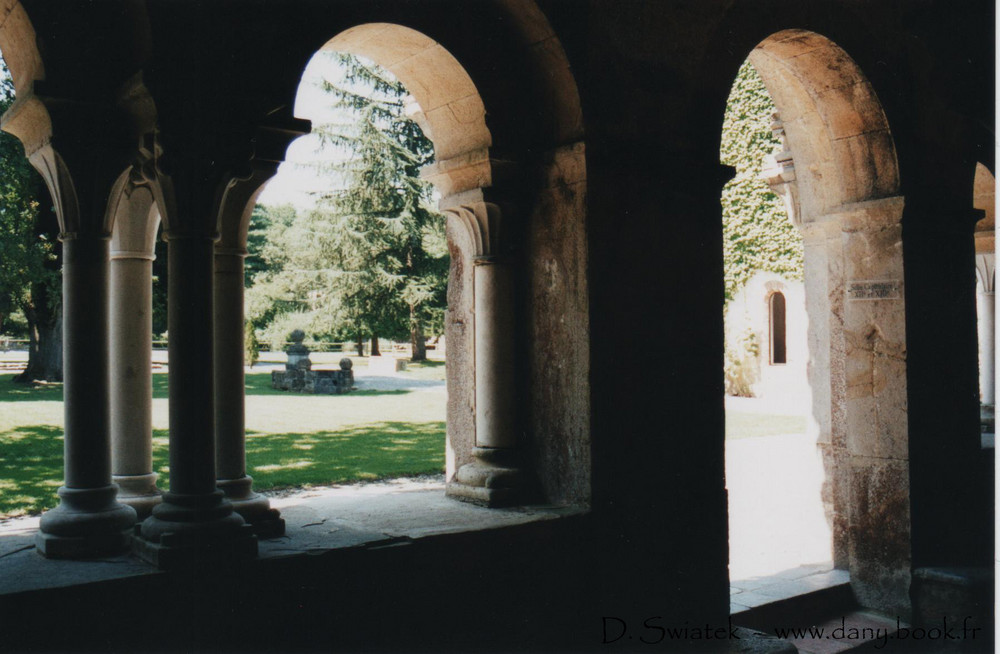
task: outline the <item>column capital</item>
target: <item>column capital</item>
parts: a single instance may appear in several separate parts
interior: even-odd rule
[[[108,210],[108,198],[118,196],[125,183],[136,151],[141,125],[149,121],[142,117],[150,109],[136,100],[144,93],[140,79],[134,78],[127,82],[117,96],[100,101],[45,95],[43,83],[35,83],[33,90],[18,98],[4,116],[2,128],[20,139],[30,162],[39,172],[49,189],[62,231],[109,233],[113,217]]]
[[[473,245],[473,261],[492,259],[503,256],[509,250],[510,239],[506,238],[506,230],[502,230],[503,222],[503,214],[498,205],[480,200],[454,206],[442,207],[442,211],[449,217],[458,221],[467,232]]]
[[[985,295],[993,295],[995,286],[995,255],[992,253],[984,253],[975,255],[975,264],[977,277],[981,287],[980,292]]]

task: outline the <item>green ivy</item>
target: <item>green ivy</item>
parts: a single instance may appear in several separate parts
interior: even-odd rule
[[[761,176],[764,158],[778,149],[781,143],[771,133],[772,114],[775,110],[773,102],[756,70],[747,60],[740,69],[730,95],[724,120],[720,155],[722,163],[736,167],[736,177],[724,187],[722,196],[725,279],[725,296],[727,303],[758,271],[769,271],[781,274],[790,279],[803,279],[803,249],[801,236],[788,218],[782,200],[771,191]]]

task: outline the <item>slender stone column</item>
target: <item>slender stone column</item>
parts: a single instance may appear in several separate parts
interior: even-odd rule
[[[513,279],[510,265],[493,257],[484,256],[474,259],[474,283],[476,302],[475,328],[476,392],[476,443],[478,448],[502,449],[515,447],[517,443],[517,432],[514,390],[515,386],[514,369]]]
[[[152,381],[151,358],[152,323],[152,276],[153,246],[158,218],[151,221],[149,207],[151,200],[148,191],[135,191],[148,199],[134,207],[138,215],[121,216],[116,224],[111,255],[111,408],[112,478],[120,487],[119,500],[135,509],[140,519],[150,516],[153,507],[161,501],[161,492],[156,486],[157,475],[152,470]]]
[[[992,408],[995,404],[995,349],[994,345],[995,329],[995,311],[994,288],[995,254],[977,254],[977,274],[980,282],[977,289],[978,336],[979,350],[980,396],[981,405]]]
[[[108,236],[101,234],[69,234],[63,234],[63,300],[65,433],[64,446],[65,485],[59,489],[60,505],[42,516],[35,545],[40,553],[50,558],[75,558],[100,555],[123,550],[128,546],[129,532],[136,519],[135,510],[116,501],[117,488],[111,479],[109,412],[108,321]]]
[[[459,469],[446,489],[449,496],[490,506],[505,506],[523,502],[528,494],[529,480],[524,469],[518,435],[519,427],[516,402],[514,293],[513,270],[511,263],[500,256],[483,252],[474,258],[475,330],[475,405],[476,445],[472,453],[475,460]],[[474,212],[466,212],[468,224],[474,228],[479,227],[485,235],[477,240],[481,243],[489,245],[489,227],[486,222],[475,218]],[[498,219],[490,211],[489,218]]]
[[[215,350],[215,423],[218,487],[223,490],[236,511],[251,525],[258,537],[273,538],[284,534],[284,521],[276,510],[270,508],[268,499],[252,491],[252,478],[246,474],[244,368],[244,259],[246,252],[241,249],[224,250],[218,247],[215,252],[215,321],[214,328]]]
[[[212,560],[220,562],[256,556],[257,542],[250,529],[216,486],[215,443],[214,435],[213,322],[214,234],[189,228],[180,232],[168,230],[169,252],[168,316],[169,350],[170,489],[148,519],[143,522],[134,543],[135,553],[163,568]]]

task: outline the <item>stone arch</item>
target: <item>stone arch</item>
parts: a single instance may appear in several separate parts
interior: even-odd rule
[[[485,120],[486,110],[481,97],[469,75],[455,57],[442,46],[421,32],[397,24],[375,23],[356,26],[344,31],[323,45],[321,50],[350,52],[371,59],[394,74],[414,97],[421,110],[414,118],[434,144],[437,162],[461,161],[477,173],[449,176],[447,182],[439,177],[435,182],[443,196],[490,185],[488,150],[492,142]]]
[[[848,54],[826,37],[804,30],[784,30],[765,39],[751,52],[749,59],[763,79],[779,111],[781,121],[789,142],[795,147],[795,168],[802,215],[814,220],[843,205],[896,196],[899,191],[898,161],[885,114],[870,83]]]
[[[30,91],[34,81],[44,79],[45,73],[44,65],[38,49],[34,27],[19,0],[6,0],[0,4],[0,49],[13,79],[16,95],[20,97]]]
[[[793,29],[778,32],[762,40],[749,55],[775,103],[778,116],[774,128],[784,147],[764,173],[773,190],[783,197],[788,213],[804,237],[806,305],[809,319],[809,379],[812,392],[811,431],[823,456],[825,473],[823,501],[831,525],[835,565],[850,569],[853,589],[863,604],[906,615],[909,611],[910,560],[909,469],[907,417],[905,313],[903,298],[902,211],[898,158],[885,113],[868,79],[849,55],[829,38],[807,30]]]
[[[491,456],[482,445],[520,450],[474,468],[462,478],[479,489],[492,488],[503,478],[527,487],[525,467],[552,467],[556,473],[539,475],[543,494],[552,501],[589,502],[590,486],[588,370],[589,361],[584,210],[585,165],[579,97],[562,50],[548,26],[533,21],[523,36],[531,65],[548,71],[554,87],[537,99],[549,142],[505,150],[502,162],[491,159],[492,136],[483,97],[463,65],[448,49],[421,31],[400,24],[375,22],[347,28],[318,48],[364,56],[393,73],[410,92],[420,109],[413,117],[435,145],[435,161],[421,172],[441,195],[440,208],[448,217],[447,228],[451,259],[445,336],[449,342],[447,476],[452,481],[461,469]],[[510,354],[493,360],[510,359],[500,377],[484,376],[475,363],[488,357],[481,339],[489,318],[508,320],[517,312],[516,328],[531,354],[514,364],[513,340],[499,349]],[[222,226],[222,242],[239,242],[250,213],[246,210],[241,220]],[[501,289],[492,296],[510,305],[510,310],[484,312],[481,306],[489,285]],[[570,364],[555,370],[544,364],[543,358],[556,349],[569,351]],[[510,413],[507,408],[526,404],[531,405],[498,423],[483,419],[485,405],[494,403],[505,410],[487,412],[494,417]],[[531,434],[522,442],[504,437],[483,437],[485,429]],[[509,387],[491,401],[483,389],[487,381]],[[514,329],[506,323],[492,327],[494,335],[514,340]],[[539,311],[549,301],[567,304],[565,314]],[[479,492],[474,499],[492,503],[508,503],[510,498],[495,499]],[[545,397],[525,394],[524,388],[545,388]],[[534,281],[542,276],[550,281],[543,285]]]

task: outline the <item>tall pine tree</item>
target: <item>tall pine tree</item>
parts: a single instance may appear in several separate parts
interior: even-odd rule
[[[258,315],[275,325],[292,318],[317,335],[317,323],[326,322],[329,333],[357,340],[372,338],[372,355],[379,354],[378,337],[411,341],[414,360],[426,359],[425,334],[428,325],[441,325],[446,299],[448,255],[444,232],[444,217],[431,208],[432,187],[419,177],[420,168],[433,160],[433,146],[407,112],[408,95],[402,84],[383,69],[349,54],[323,53],[336,59],[344,74],[337,82],[324,79],[321,84],[345,120],[313,127],[322,145],[344,155],[316,166],[321,173],[342,181],[337,188],[321,197],[316,209],[269,233],[277,246],[271,249],[271,271],[259,274],[252,296],[267,296],[266,302],[254,302]]]
[[[345,188],[325,196],[320,211],[310,215],[313,220],[330,220],[335,226],[327,245],[340,271],[334,279],[345,318],[358,332],[367,331],[372,337],[372,355],[377,354],[379,334],[397,340],[410,339],[414,360],[425,359],[425,325],[444,309],[448,262],[444,233],[444,217],[430,208],[432,188],[419,175],[420,168],[434,160],[433,146],[416,123],[407,114],[408,93],[401,83],[382,68],[348,54],[332,54],[345,72],[342,84],[324,80],[323,87],[354,119],[351,123],[321,125],[316,131],[323,142],[346,150],[354,156],[331,167],[346,180]]]

